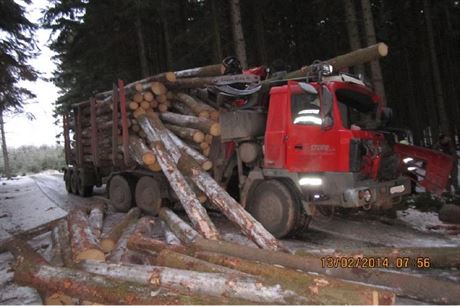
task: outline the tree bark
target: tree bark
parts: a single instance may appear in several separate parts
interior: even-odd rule
[[[280,284],[284,287],[293,291],[300,295],[309,297],[308,304],[323,304],[338,305],[342,304],[361,305],[390,305],[394,304],[395,296],[392,292],[363,285],[346,282],[333,278],[322,275],[321,276],[300,272],[295,270],[260,262],[250,261],[234,257],[229,257],[214,253],[202,252],[197,252],[194,256],[212,263],[254,275],[261,276],[267,283],[274,284]]]
[[[170,245],[181,245],[181,241],[180,240],[170,229],[163,220],[162,222],[161,220],[161,227],[163,231],[165,240],[166,243]]]
[[[124,260],[122,260],[125,256],[129,250],[128,251],[127,244],[128,240],[135,230],[136,224],[132,223],[130,223],[127,228],[123,231],[115,246],[110,252],[107,258],[107,262],[116,263],[122,262]]]
[[[167,224],[174,234],[176,236],[182,241],[186,243],[192,243],[196,238],[201,235],[190,226],[176,215],[173,211],[167,208],[161,208],[159,215],[160,219]]]
[[[377,43],[374,24],[374,20],[372,12],[370,0],[361,0],[361,3],[364,21],[364,27],[366,35],[366,41],[368,45],[375,44]],[[370,62],[372,80],[375,90],[381,99],[383,106],[386,106],[387,104],[382,73],[379,60],[375,60]]]
[[[209,118],[210,118],[211,114],[218,112],[212,107],[206,104],[198,99],[184,93],[182,93],[178,92],[175,96],[178,100],[186,104],[198,117]],[[215,113],[214,116],[215,118]]]
[[[102,230],[104,215],[104,203],[96,203],[98,204],[94,205],[89,214],[88,221],[91,228],[96,238],[99,238],[101,234]]]
[[[62,258],[63,263],[65,267],[73,267],[74,265],[72,252],[70,240],[70,236],[68,228],[68,221],[66,220],[62,220],[62,222],[58,223],[54,229],[53,228],[53,233],[55,230],[55,234],[56,238],[59,242],[60,251]]]
[[[210,273],[190,271],[164,267],[127,264],[123,265],[117,264],[105,264],[86,261],[79,266],[85,271],[128,282],[151,286],[158,286],[172,290],[184,294],[190,294],[198,296],[227,297],[234,299],[250,301],[258,303],[293,304],[305,303],[307,299],[289,291],[285,290],[279,286],[267,286],[261,282],[253,278],[222,274],[218,273]]]
[[[240,61],[243,68],[247,68],[248,66],[246,51],[246,45],[241,18],[240,0],[230,0],[230,10],[232,21],[232,28],[233,40],[236,53],[237,56]]]
[[[139,218],[140,214],[140,209],[136,207],[130,210],[119,223],[118,223],[106,234],[102,236],[100,245],[101,245],[102,250],[106,253],[110,252],[114,249],[116,244],[122,235],[125,230]]]
[[[351,67],[380,59],[381,57],[385,57],[388,53],[388,48],[386,44],[382,43],[379,43],[374,45],[347,53],[325,61],[324,62],[333,66],[334,70],[339,71],[344,68]],[[285,77],[285,79],[305,77],[311,70],[311,66],[305,66],[300,69],[289,73]]]
[[[1,108],[0,111],[0,130],[2,141],[2,151],[3,161],[4,173],[7,179],[11,179],[11,170],[9,160],[8,150],[6,142],[5,129],[4,112]]]
[[[139,137],[132,135],[131,135],[129,139],[129,146],[128,148],[130,157],[134,159],[138,164],[147,166],[152,165],[156,163],[156,158],[154,152],[147,147],[143,141]]]
[[[105,261],[105,257],[102,251],[99,246],[99,242],[92,230],[88,222],[88,219],[86,215],[83,211],[78,209],[74,209],[69,213],[68,218],[68,229],[70,234],[71,242],[71,246],[73,257],[73,262],[78,262],[85,259],[91,259],[101,261]]]
[[[193,68],[179,71],[175,72],[176,78],[187,78],[196,77],[200,78],[203,77],[209,77],[218,76],[223,74],[225,70],[225,67],[221,64],[214,64],[216,65],[212,65],[206,66]]]
[[[211,169],[213,165],[212,161],[211,161],[200,153],[194,149],[189,146],[176,136],[175,134],[168,130],[167,132],[170,137],[177,147],[182,151],[191,156],[194,160],[200,164],[203,170],[207,171]]]
[[[205,118],[200,118],[193,116],[180,115],[175,113],[166,112],[161,114],[160,113],[160,118],[164,121],[168,123],[180,126],[192,128],[197,129],[205,133],[210,134],[214,136],[219,136],[221,132],[220,124]]]
[[[346,21],[347,30],[349,43],[351,51],[361,49],[361,44],[360,35],[358,26],[354,0],[345,0],[344,5]],[[358,74],[364,75],[365,70],[364,69],[364,64],[360,64],[355,66],[355,72],[360,73]]]
[[[165,249],[166,249],[184,254],[192,255],[188,248],[181,245],[167,245],[165,242],[151,238],[148,238],[138,234],[134,234],[129,238],[127,246],[131,250],[141,252],[158,253]]]
[[[208,241],[201,238],[197,238],[192,245],[192,248],[238,257],[245,259],[278,265],[307,272],[314,272],[342,279],[374,285],[392,288],[396,295],[401,296],[408,296],[428,302],[437,303],[444,303],[448,304],[460,300],[460,284],[440,280],[426,276],[418,275],[375,269],[353,268],[354,269],[340,268],[329,268],[323,267],[320,258],[316,256],[302,257],[290,254],[254,248],[222,241]]]
[[[183,206],[196,229],[205,237],[211,239],[219,239],[218,231],[207,214],[206,211],[196,197],[193,191],[186,181],[184,177],[177,168],[175,161],[171,157],[169,151],[171,150],[166,150],[165,145],[154,131],[148,119],[145,115],[141,115],[136,118],[147,135],[151,145],[151,147],[155,154],[159,164]],[[171,143],[168,143],[168,148],[176,146]]]
[[[199,130],[191,128],[183,127],[174,125],[166,124],[165,123],[165,127],[178,136],[183,139],[194,142],[199,144],[203,142],[205,137],[204,133]]]

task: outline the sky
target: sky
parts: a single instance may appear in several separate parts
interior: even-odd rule
[[[51,145],[56,145],[56,135],[61,132],[61,128],[53,124],[54,120],[53,116],[54,103],[58,96],[58,88],[51,83],[41,80],[34,82],[22,82],[21,84],[33,92],[37,96],[34,103],[30,103],[24,107],[24,110],[33,114],[36,119],[32,121],[28,120],[24,115],[18,115],[5,117],[6,125],[5,124],[7,147],[18,147],[24,145],[32,145],[39,146],[44,144]],[[30,64],[38,71],[42,73],[42,77],[47,78],[52,77],[52,71],[57,67],[51,60],[53,53],[47,46],[51,30],[37,29],[35,36],[38,45],[41,51],[38,57],[30,61]],[[40,10],[46,7],[48,0],[34,0],[31,5],[27,6],[27,17],[33,22],[38,23],[38,19],[42,16]]]

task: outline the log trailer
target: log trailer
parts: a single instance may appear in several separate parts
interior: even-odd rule
[[[305,229],[311,218],[318,211],[334,207],[372,209],[389,209],[405,195],[411,192],[410,178],[402,175],[405,166],[403,159],[414,157],[422,159],[436,156],[435,179],[428,180],[438,182],[435,190],[441,190],[447,181],[450,158],[446,156],[426,149],[394,143],[388,133],[381,128],[388,119],[389,110],[380,105],[380,100],[373,91],[360,80],[347,74],[330,75],[331,65],[318,64],[310,77],[292,80],[264,81],[265,91],[260,90],[245,97],[213,89],[194,89],[190,91],[221,110],[220,115],[221,136],[213,139],[209,156],[214,168],[210,172],[215,180],[229,191],[266,229],[279,238],[295,231]],[[118,88],[114,88],[112,97],[114,107],[105,118],[112,117],[112,124],[106,124],[111,131],[111,139],[101,140],[111,142],[111,150],[104,152],[98,151],[102,121],[97,119],[103,114],[96,107],[96,99],[72,105],[71,113],[64,115],[65,156],[68,167],[64,170],[64,178],[68,192],[86,196],[90,195],[93,187],[107,184],[108,195],[115,209],[126,211],[134,204],[153,214],[157,213],[162,205],[177,202],[177,197],[161,172],[153,172],[131,161],[127,155],[119,156],[119,145],[126,153],[128,142],[128,125],[124,84],[120,82]],[[74,131],[74,148],[70,144],[69,123]],[[86,121],[90,123],[90,133],[85,134],[82,129]],[[426,177],[433,177],[433,171],[427,171]],[[424,160],[425,164],[431,164],[430,160]],[[241,89],[236,85],[236,91]]]

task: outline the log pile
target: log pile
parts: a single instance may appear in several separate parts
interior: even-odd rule
[[[53,251],[50,259],[40,256],[24,239],[12,238],[5,247],[16,259],[13,269],[15,273],[14,278],[18,284],[35,288],[41,295],[44,303],[79,304],[101,303],[120,304],[307,304],[393,304],[396,296],[409,297],[431,303],[452,304],[460,299],[460,284],[420,275],[376,269],[322,268],[320,256],[311,254],[296,255],[235,244],[229,242],[206,239],[171,210],[163,207],[159,217],[140,217],[140,212],[136,208],[118,218],[113,227],[106,227],[98,238],[98,227],[88,226],[84,236],[79,229],[83,224],[90,224],[91,215],[96,207],[87,211],[71,211],[66,220],[62,220],[50,229],[53,237],[52,243]],[[116,246],[112,250],[103,252],[104,258],[99,258],[88,251],[84,257],[78,245],[88,245],[86,236],[92,236],[92,249],[103,250],[102,241],[110,236]],[[448,249],[449,254],[458,257],[459,249]],[[411,249],[411,254],[424,255]],[[374,253],[382,252],[378,248]],[[405,250],[397,250],[404,254]]]

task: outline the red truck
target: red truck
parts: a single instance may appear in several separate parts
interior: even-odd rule
[[[329,67],[323,66],[318,78],[305,82],[305,80],[274,81],[269,84],[268,95],[258,94],[259,100],[249,109],[236,104],[234,97],[226,97],[227,105],[233,103],[234,107],[226,112],[221,112],[220,122],[222,131],[221,139],[213,141],[210,157],[214,163],[213,174],[215,180],[227,188],[253,216],[277,237],[283,237],[294,231],[305,229],[317,208],[337,207],[370,209],[374,207],[388,209],[400,201],[401,197],[411,192],[411,183],[408,177],[402,175],[404,164],[401,159],[419,151],[418,157],[423,159],[426,149],[411,147],[398,153],[391,133],[379,130],[388,119],[389,110],[382,107],[376,94],[360,80],[348,75],[323,76]],[[93,186],[107,183],[108,194],[114,207],[124,210],[134,203],[145,210],[153,213],[158,209],[149,209],[177,199],[163,175],[115,161],[106,165],[84,162],[81,157],[82,147],[81,133],[76,129],[76,148],[73,153],[69,145],[68,117],[64,119],[67,163],[64,178],[70,192],[88,195]],[[77,127],[83,113],[82,108],[88,106],[89,101],[73,106],[73,119]],[[440,163],[448,167],[449,157],[442,156]],[[438,177],[447,178],[445,171]],[[120,128],[115,124],[112,129]]]

